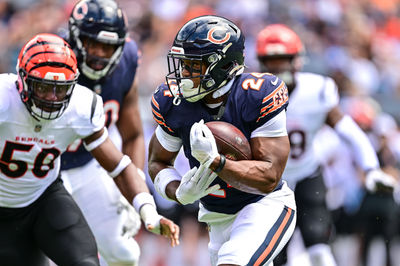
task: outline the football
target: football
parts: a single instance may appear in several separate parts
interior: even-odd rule
[[[248,160],[252,158],[251,148],[249,143],[247,139],[244,135],[238,128],[231,124],[226,122],[220,121],[213,121],[205,123],[205,124],[210,130],[213,134],[217,144],[218,152],[224,155],[231,160]]]

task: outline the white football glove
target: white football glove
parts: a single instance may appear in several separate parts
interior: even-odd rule
[[[126,218],[122,228],[122,236],[127,238],[134,237],[137,233],[139,230],[141,226],[141,218],[139,214],[134,208],[133,206],[129,204],[127,200],[123,197],[120,197],[120,202],[119,200],[117,211],[118,215],[122,215],[121,214],[126,212]]]
[[[180,184],[176,191],[176,197],[179,202],[184,205],[193,203],[203,197],[220,189],[220,185],[216,184],[211,187],[209,187],[214,180],[217,176],[217,174],[213,172],[209,168],[204,165],[200,165],[198,169],[195,167],[191,169],[183,176]]]
[[[380,169],[375,169],[368,172],[367,172],[366,176],[365,185],[367,189],[368,190],[372,192],[376,192],[379,186],[389,189],[394,189],[396,186],[396,179],[392,176],[388,174],[387,174]]]
[[[208,168],[215,158],[219,156],[218,150],[216,144],[215,138],[209,128],[205,125],[202,119],[201,121],[193,124],[190,131],[190,140],[191,152],[192,156],[196,159],[202,164],[206,165]]]

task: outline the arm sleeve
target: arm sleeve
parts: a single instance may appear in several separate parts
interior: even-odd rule
[[[158,140],[163,147],[165,149],[170,152],[178,152],[180,149],[182,145],[182,140],[178,137],[173,136],[165,132],[160,125],[158,125],[155,131],[156,136]]]
[[[339,135],[348,143],[351,145],[357,164],[365,171],[371,170],[379,167],[379,162],[375,151],[367,136],[351,118],[346,114],[342,119],[337,122],[334,128]]]

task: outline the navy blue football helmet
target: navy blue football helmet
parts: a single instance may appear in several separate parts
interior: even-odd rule
[[[87,77],[93,80],[97,80],[107,75],[113,71],[120,60],[127,35],[127,22],[122,10],[118,7],[117,3],[112,0],[80,0],[74,7],[69,19],[69,38],[71,46],[77,56],[80,71]],[[104,58],[89,54],[84,47],[83,42],[84,38],[107,44],[115,45],[115,50],[113,54],[110,58]],[[89,66],[88,62],[92,62],[105,66],[101,69],[94,69]]]
[[[237,75],[241,74],[244,69],[244,36],[239,28],[231,21],[225,18],[217,16],[208,15],[195,18],[187,22],[178,32],[176,36],[172,47],[168,55],[168,64],[169,72],[166,78],[171,93],[177,98],[183,98],[190,102],[195,102],[201,99],[206,95],[221,88]],[[194,64],[207,67],[205,73],[194,71]],[[182,76],[183,68],[191,70],[191,76]],[[200,78],[200,85],[195,88],[192,79]]]

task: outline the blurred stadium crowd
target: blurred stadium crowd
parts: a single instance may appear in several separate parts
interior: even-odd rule
[[[383,169],[399,178],[400,142],[398,127],[400,120],[400,44],[400,0],[236,0],[116,0],[126,12],[129,22],[130,37],[136,40],[142,53],[138,74],[140,85],[141,109],[146,137],[150,137],[154,128],[150,108],[150,95],[159,84],[164,82],[167,69],[166,56],[178,29],[189,19],[199,15],[210,14],[222,15],[239,24],[246,37],[246,64],[249,71],[259,71],[255,50],[255,39],[259,31],[269,23],[284,23],[296,31],[305,45],[304,64],[303,70],[331,76],[338,84],[343,108],[370,136],[378,153]],[[334,133],[328,129],[323,131],[315,144],[316,150],[325,166],[326,183],[329,190],[327,202],[335,216],[335,233],[332,243],[339,266],[378,265],[400,265],[399,251],[400,247],[400,196],[393,198],[391,193],[368,194],[362,187],[362,178],[352,162],[353,155]],[[17,54],[25,42],[39,32],[50,32],[58,34],[67,29],[67,19],[76,0],[0,0],[0,72],[15,72]],[[157,197],[162,212],[182,225],[182,244],[173,250],[153,236],[141,231],[137,237],[142,249],[142,265],[208,265],[206,227],[200,227],[196,221],[196,207],[183,208]],[[302,259],[300,247],[292,247],[292,255]],[[307,265],[306,259],[299,264],[292,260],[293,265]],[[178,167],[184,172],[188,166],[183,163]],[[380,242],[375,243],[374,236],[379,236]],[[154,255],[156,248],[158,255]]]

